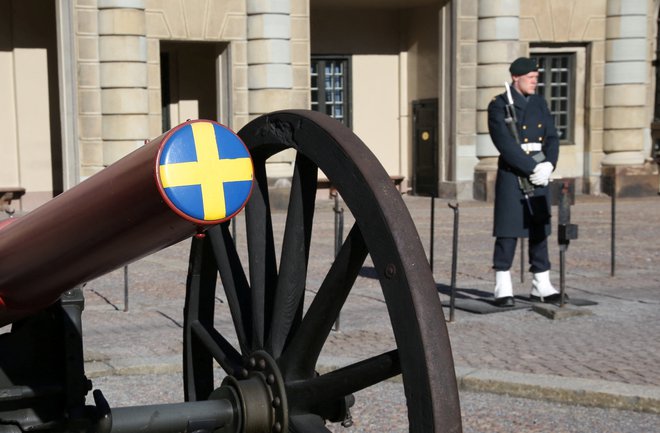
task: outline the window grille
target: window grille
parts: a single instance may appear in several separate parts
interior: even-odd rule
[[[350,63],[348,58],[338,58],[312,57],[311,62],[311,109],[322,112],[350,127],[350,116],[349,71]]]
[[[554,54],[532,54],[532,58],[537,60],[539,67],[539,73],[537,93],[544,97],[555,120],[555,125],[561,142],[569,142],[573,141],[574,97],[574,87],[575,63],[574,54],[552,53]]]

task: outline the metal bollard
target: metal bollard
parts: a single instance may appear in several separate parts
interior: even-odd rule
[[[123,269],[124,269],[124,312],[128,312],[129,308],[129,292],[128,271],[128,265],[125,265]]]
[[[524,283],[525,281],[525,238],[519,238],[520,254],[520,283]]]
[[[431,198],[430,222],[430,235],[429,258],[429,262],[432,274],[434,270],[434,234],[435,212],[435,198],[434,194]]]
[[[454,322],[455,299],[456,291],[457,258],[458,250],[458,233],[459,211],[459,204],[453,205],[449,202],[448,205],[454,212],[453,230],[452,249],[451,281],[450,304],[450,316],[449,321]]]
[[[616,197],[617,193],[616,188],[616,175],[614,175],[612,179],[611,204],[611,270],[610,274],[612,277],[615,276],[616,264]]]
[[[578,239],[578,226],[570,223],[570,187],[568,182],[564,182],[561,189],[559,197],[558,239],[560,258],[560,307],[563,307],[565,303],[565,254],[571,239]]]
[[[339,207],[339,196],[336,190],[331,189],[330,196],[334,198],[334,208],[333,206],[335,229],[335,248],[334,252],[336,258],[341,248],[343,240],[344,211],[344,209]],[[333,330],[338,332],[340,329],[340,312],[336,318]]]
[[[334,195],[335,203],[333,210],[335,217],[335,257],[337,256],[341,248],[343,241],[344,210],[343,208],[339,208],[339,202],[338,195],[335,191]]]

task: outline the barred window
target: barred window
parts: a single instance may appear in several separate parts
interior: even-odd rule
[[[575,54],[550,53],[531,54],[531,57],[537,60],[539,67],[539,75],[537,93],[544,97],[555,120],[555,124],[561,143],[573,142],[574,114],[574,92]]]
[[[338,120],[347,126],[351,126],[350,116],[349,69],[350,65],[349,58],[345,57],[331,57],[312,56],[311,63],[311,109],[322,112]]]

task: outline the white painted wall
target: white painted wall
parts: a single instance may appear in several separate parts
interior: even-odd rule
[[[399,57],[395,55],[353,55],[352,62],[353,130],[374,153],[390,176],[402,174],[400,164],[399,85]]]
[[[0,128],[3,132],[3,137],[0,141],[0,152],[2,164],[0,171],[0,186],[20,186],[32,193],[52,191],[52,173],[51,158],[47,50],[36,48],[15,48],[11,51],[0,53],[0,100],[4,102],[0,107]]]

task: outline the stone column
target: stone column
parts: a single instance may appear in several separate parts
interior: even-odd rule
[[[291,57],[291,0],[247,0],[247,51],[248,73],[249,113],[251,118],[280,109],[291,108],[293,103],[293,71]],[[281,152],[269,160],[269,174],[272,178],[287,179],[291,177],[293,156],[291,152]]]
[[[644,167],[644,156],[642,151],[649,126],[646,103],[648,90],[647,27],[648,0],[607,0],[607,18],[605,62],[605,103],[603,149],[605,156],[602,161],[603,192],[612,193],[612,181],[616,180],[618,193],[630,194],[635,189],[635,196],[644,190],[645,178],[651,175],[649,166]]]
[[[479,0],[478,11],[477,79],[477,157],[479,161],[475,168],[474,191],[474,199],[492,201],[494,197],[494,182],[496,174],[498,152],[488,134],[487,115],[487,107],[493,97],[504,91],[504,81],[510,81],[509,64],[519,56],[520,47],[519,36],[519,26],[520,0]]]
[[[258,115],[286,107],[286,102],[290,97],[293,81],[291,59],[291,11],[290,0],[247,0],[248,22],[247,26],[248,88],[250,94],[249,109],[252,116]]]
[[[76,56],[76,69],[77,81],[76,85],[78,108],[76,121],[78,130],[77,143],[79,153],[80,167],[79,179],[74,183],[81,181],[99,171],[103,168],[103,163],[101,131],[101,108],[98,21],[98,11],[96,3],[82,5],[76,1],[74,14],[75,30],[74,56]]]
[[[99,16],[99,50],[102,126],[103,158],[104,165],[111,164],[140,146],[149,138],[149,130],[147,76],[147,48],[145,10],[144,0],[98,0]]]
[[[646,114],[647,70],[647,0],[608,0],[607,6],[605,85],[604,136],[603,148],[606,155],[602,162],[603,166],[612,165],[620,165],[643,164],[644,158],[641,152],[644,136],[644,128],[648,127]]]
[[[80,179],[80,159],[77,115],[78,111],[78,95],[77,58],[75,54],[75,40],[76,36],[75,19],[75,9],[71,2],[60,0],[56,1],[57,35],[59,48],[58,77],[60,92],[60,111],[62,130],[62,155],[63,189],[67,190],[79,183]]]

